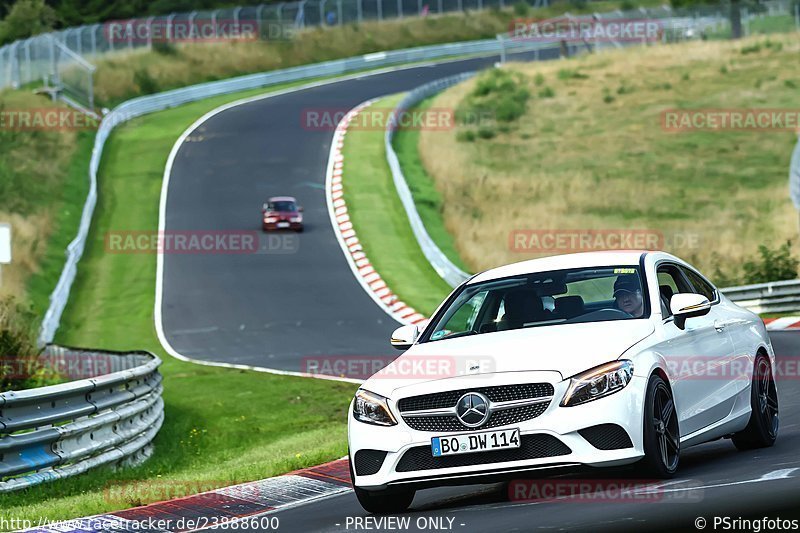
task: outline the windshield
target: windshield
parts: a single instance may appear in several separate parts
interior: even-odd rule
[[[290,212],[297,211],[297,208],[295,202],[287,201],[276,201],[268,203],[268,209],[272,211],[283,212]]]
[[[535,273],[465,286],[434,319],[435,325],[421,342],[539,326],[643,318],[649,317],[649,307],[639,267],[635,266],[598,267]]]

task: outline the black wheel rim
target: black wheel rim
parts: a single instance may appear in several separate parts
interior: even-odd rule
[[[770,438],[774,439],[777,435],[779,419],[778,416],[778,403],[777,392],[771,370],[770,364],[766,358],[762,357],[758,360],[756,367],[756,374],[754,377],[754,384],[757,397],[757,403],[758,413]]]
[[[653,421],[659,454],[663,465],[668,471],[676,470],[680,451],[680,446],[678,426],[678,420],[673,400],[670,391],[662,382],[656,388],[653,406]]]

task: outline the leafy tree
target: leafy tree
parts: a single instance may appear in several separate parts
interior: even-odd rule
[[[6,42],[21,39],[52,30],[58,20],[55,11],[42,0],[19,0],[13,4],[5,17],[0,23],[0,42]]]

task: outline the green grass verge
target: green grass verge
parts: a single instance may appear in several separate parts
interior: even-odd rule
[[[405,302],[423,314],[430,315],[452,288],[433,270],[425,258],[412,232],[407,216],[398,196],[386,159],[383,129],[363,130],[351,129],[346,136],[343,151],[345,162],[343,182],[348,211],[361,243],[372,264],[393,291]],[[372,105],[393,109],[400,100],[401,95],[394,95]]]
[[[54,195],[57,199],[53,207],[54,214],[53,231],[47,241],[44,254],[39,260],[38,269],[27,281],[26,293],[34,312],[39,317],[43,316],[49,304],[49,298],[58,281],[64,266],[67,247],[77,233],[85,201],[89,188],[88,168],[95,136],[90,132],[80,132],[78,136],[75,150],[70,161],[60,194]]]
[[[146,348],[163,358],[165,422],[156,439],[154,456],[141,466],[113,471],[109,468],[96,469],[92,473],[0,497],[0,518],[63,519],[116,510],[163,499],[164,490],[193,492],[206,487],[264,478],[346,455],[346,409],[356,387],[349,384],[208,367],[178,361],[165,354],[156,337],[153,321],[156,256],[141,254],[106,254],[103,236],[110,230],[156,230],[163,170],[174,141],[198,116],[224,103],[264,91],[260,90],[202,101],[140,118],[118,128],[107,143],[99,175],[99,198],[87,246],[56,341],[62,344],[121,350]],[[137,483],[131,489],[107,491],[118,483]]]
[[[418,129],[399,129],[394,138],[393,145],[419,214],[428,233],[435,243],[451,262],[464,271],[469,272],[458,253],[452,235],[446,228],[442,217],[443,203],[442,196],[436,188],[435,182],[427,172],[420,158],[418,149],[420,134]],[[413,111],[423,113],[431,107],[433,99],[429,98],[415,107]]]

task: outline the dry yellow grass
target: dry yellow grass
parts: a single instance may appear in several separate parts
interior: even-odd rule
[[[64,183],[69,171],[69,163],[75,151],[77,132],[68,130],[50,131],[15,131],[3,128],[0,132],[0,222],[10,223],[12,228],[12,264],[2,266],[2,282],[0,286],[0,297],[13,296],[19,301],[28,302],[27,284],[32,274],[40,272],[40,263],[46,251],[48,240],[54,230],[55,210],[63,201]],[[64,106],[26,91],[2,91],[0,95],[0,107],[6,114],[25,110],[45,113],[49,109]]]
[[[26,300],[26,284],[30,275],[39,271],[39,261],[45,250],[47,239],[50,233],[49,228],[50,216],[44,212],[37,213],[27,216],[0,211],[0,222],[10,223],[12,228],[12,264],[2,266],[0,289],[0,299],[11,296],[19,300]]]
[[[665,248],[706,269],[720,268],[724,272],[734,272],[745,258],[754,257],[760,243],[776,246],[797,235],[797,214],[789,200],[787,184],[789,162],[796,137],[790,132],[710,132],[668,133],[661,128],[661,112],[670,108],[796,108],[800,77],[796,70],[800,38],[793,36],[772,37],[769,48],[761,38],[739,42],[707,42],[617,51],[546,63],[514,64],[504,67],[524,72],[532,98],[517,127],[490,140],[458,142],[455,131],[423,131],[419,142],[420,157],[444,198],[444,220],[462,258],[474,271],[538,256],[511,250],[509,232],[520,229],[640,229],[662,232]],[[475,85],[474,79],[438,96],[432,107],[455,108]],[[538,96],[543,87],[550,87],[556,95],[550,98]],[[742,53],[743,48],[761,43],[760,50]],[[567,70],[583,73],[587,78],[570,77]]]

